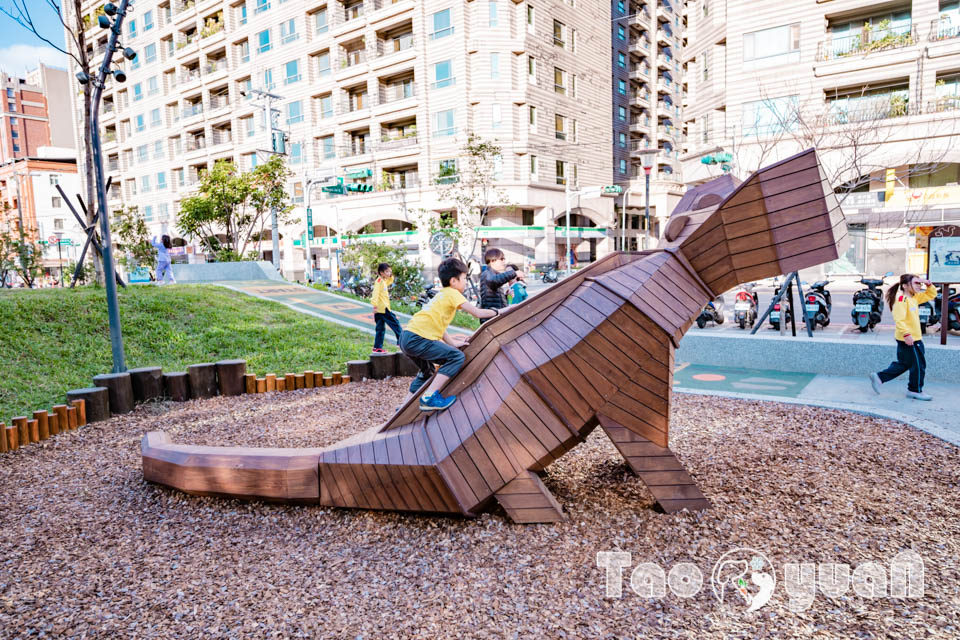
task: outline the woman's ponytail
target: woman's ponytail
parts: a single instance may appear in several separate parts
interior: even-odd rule
[[[898,291],[901,289],[905,289],[916,276],[912,274],[902,274],[899,279],[899,282],[892,285],[886,292],[885,297],[889,307],[892,310],[897,297]]]

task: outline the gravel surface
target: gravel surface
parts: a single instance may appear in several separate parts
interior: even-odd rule
[[[193,497],[142,481],[138,441],[146,430],[165,429],[177,443],[267,446],[323,446],[386,418],[405,393],[406,379],[286,393],[144,406],[132,413],[0,457],[0,639],[34,636],[176,638],[503,638],[955,638],[960,636],[960,518],[958,449],[898,423],[834,411],[782,405],[680,395],[675,398],[671,444],[715,506],[706,512],[665,515],[653,511],[651,495],[619,458],[600,430],[548,469],[545,480],[570,517],[559,525],[513,525],[498,508],[476,519],[272,505]],[[894,554],[912,547],[925,561],[925,594],[921,599],[864,598],[851,591],[832,598],[819,592],[807,611],[791,613],[782,583],[784,562],[879,563],[888,570]],[[622,597],[605,597],[605,571],[597,566],[597,551],[630,551],[633,563],[656,562],[667,571],[681,561],[695,564],[703,572],[704,586],[694,597],[641,598],[630,589],[630,567],[624,570]],[[778,584],[770,603],[754,613],[717,601],[710,587],[711,570],[722,554],[739,546],[763,551],[776,568]]]

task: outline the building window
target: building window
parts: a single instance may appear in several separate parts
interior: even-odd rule
[[[554,76],[555,92],[561,94],[566,95],[567,89],[567,75],[564,70],[555,67],[554,72]]]
[[[500,77],[499,68],[499,53],[493,51],[490,55],[490,79],[496,79]]]
[[[298,34],[296,30],[296,26],[295,19],[290,19],[281,23],[281,40],[282,44],[290,43],[298,39]]]
[[[747,68],[753,68],[771,66],[782,64],[795,64],[800,62],[800,24],[796,23],[744,34],[743,55],[744,62],[751,63]]]
[[[156,186],[158,191],[166,190],[167,186],[166,173],[164,172],[158,172],[156,176]]]
[[[626,134],[622,132],[618,134],[618,145],[622,148],[626,148],[627,144],[626,145],[627,141]]]
[[[147,193],[151,191],[151,180],[149,175],[141,176],[141,193]]]
[[[430,36],[431,40],[439,39],[453,34],[454,28],[451,23],[451,9],[446,9],[433,14],[433,31]]]
[[[435,80],[432,88],[437,89],[455,85],[455,79],[452,75],[452,60],[447,60],[434,64],[434,70]]]
[[[64,219],[62,218],[55,218],[54,221],[54,230],[61,231],[64,229]]]
[[[250,61],[250,54],[249,41],[245,40],[238,45],[240,57],[242,63],[246,63]]]
[[[618,25],[617,28],[617,36],[619,40],[624,41],[626,40],[626,33],[625,29],[622,25]]]
[[[497,129],[501,128],[502,124],[502,108],[500,104],[491,104],[492,112],[492,128]]]
[[[164,157],[163,140],[157,140],[154,144],[154,159],[163,159]]]
[[[241,26],[247,24],[247,17],[248,19],[247,11],[247,7],[245,1],[239,8],[239,14],[238,21]]]
[[[132,18],[127,20],[128,32],[128,36],[131,40],[137,36],[137,30],[136,19]]]
[[[625,122],[627,119],[627,110],[624,106],[619,106],[618,109],[618,116],[619,120]]]
[[[147,79],[147,95],[151,96],[159,94],[159,82],[157,76],[153,76]]]
[[[243,124],[245,132],[247,137],[254,137],[256,132],[255,121],[252,116],[243,119]]]
[[[528,78],[528,83],[536,85],[537,81],[536,77],[537,75],[537,63],[536,59],[532,56],[528,56],[527,74]]]
[[[256,4],[254,12],[254,16],[258,14],[269,9],[270,7],[270,0],[255,0]]]
[[[273,78],[272,69],[264,69],[263,76],[263,84],[266,90],[271,90],[275,88],[275,84]]]
[[[52,187],[59,184],[59,176],[55,174],[50,174],[49,177],[49,183]]]
[[[617,56],[617,63],[620,68],[626,68],[626,57],[624,53],[618,51]]]
[[[325,160],[330,159],[334,159],[336,156],[334,144],[334,136],[327,136],[320,139],[322,158]]]
[[[322,78],[329,76],[331,72],[330,61],[330,56],[329,52],[325,52],[316,56],[318,76]]]
[[[303,122],[304,118],[302,107],[302,102],[298,100],[290,103],[287,106],[287,119],[286,121],[288,125]]]
[[[797,95],[773,98],[743,104],[742,111],[742,127],[743,137],[752,137],[767,136],[796,129],[798,104]]]
[[[534,210],[530,209],[521,209],[521,214],[522,218],[520,223],[524,226],[533,226],[535,223],[535,215]]]
[[[556,184],[561,185],[567,185],[566,172],[566,163],[558,159],[555,164],[556,176]]]
[[[145,130],[146,126],[145,125],[145,119],[143,114],[139,114],[135,116],[135,128],[137,132],[141,132]]]
[[[559,140],[567,140],[567,134],[566,117],[558,114],[555,114],[555,138]]]
[[[157,48],[155,43],[152,43],[144,47],[144,59],[147,64],[151,63],[155,61],[157,57]]]
[[[627,172],[627,163],[625,159],[620,159],[619,162],[619,173],[625,175]]]
[[[621,95],[626,95],[626,82],[623,80],[619,80],[617,81],[618,93]]]
[[[143,91],[141,83],[136,83],[133,87],[134,101],[138,101],[144,98]]]
[[[270,30],[266,29],[258,34],[258,53],[262,54],[268,52],[272,48],[270,34]]]
[[[290,164],[299,164],[303,163],[304,159],[303,154],[303,142],[295,142],[290,145]]]
[[[14,143],[13,146],[13,150],[14,152],[18,152],[20,151],[20,147],[18,144]]]
[[[532,180],[536,180],[538,172],[538,157],[535,155],[531,155],[530,158],[529,168],[530,174]]]
[[[455,110],[451,109],[434,113],[435,118],[434,125],[434,134],[436,137],[447,136],[452,136],[456,134],[455,117]]]
[[[532,132],[536,132],[537,128],[537,111],[536,107],[531,105],[528,109],[528,120],[529,130]]]
[[[150,127],[158,127],[162,126],[162,122],[160,108],[156,108],[150,111]]]
[[[557,20],[553,20],[553,41],[555,45],[562,48],[565,47],[565,25]]]
[[[535,34],[535,9],[532,5],[528,4],[526,6],[526,19],[527,29],[528,33]]]
[[[625,1],[623,0],[618,0],[618,9],[619,13],[624,14],[625,12]]]
[[[498,6],[496,0],[489,0],[488,5],[488,27],[498,27]]]
[[[323,9],[314,14],[314,21],[315,33],[318,34],[326,33],[329,29],[328,18],[326,9]]]
[[[328,94],[319,98],[320,114],[321,119],[327,119],[333,117],[334,113],[332,95]]]
[[[705,82],[709,81],[709,51],[704,51],[703,55],[702,64],[702,81]]]
[[[19,138],[19,132],[16,130],[11,129],[11,137],[14,138]]]
[[[60,208],[62,205],[62,200],[60,196],[53,196],[51,199],[51,207],[54,208]]]
[[[145,32],[155,28],[153,10],[147,10],[143,15],[143,31]]]
[[[300,81],[301,77],[299,73],[299,61],[295,59],[285,64],[286,75],[284,84],[287,85]]]

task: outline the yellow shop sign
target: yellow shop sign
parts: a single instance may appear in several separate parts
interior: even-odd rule
[[[892,208],[896,209],[909,208],[938,206],[950,204],[960,204],[960,186],[944,186],[915,189],[897,189],[886,201],[885,208]]]

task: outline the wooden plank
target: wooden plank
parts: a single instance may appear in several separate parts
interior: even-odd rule
[[[559,504],[535,473],[527,471],[519,475],[503,489],[504,493],[497,492],[495,496],[510,518],[516,523],[555,522],[562,521],[565,517]],[[509,490],[514,481],[525,489],[534,488],[536,493],[525,493],[519,494]]]
[[[637,434],[663,446],[667,446],[668,442],[666,433],[656,426],[650,424],[641,417],[623,409],[613,403],[609,403],[598,411],[598,416],[607,416]]]
[[[500,486],[503,480],[488,454],[475,435],[477,429],[483,427],[484,421],[481,416],[478,423],[474,423],[464,409],[463,404],[463,397],[459,397],[456,404],[458,412],[462,415],[453,414],[455,422],[469,425],[469,433],[463,441],[462,451],[469,457],[482,479],[485,487],[489,490],[487,495]],[[475,493],[481,498],[481,485],[476,485]],[[451,407],[448,413],[455,408]]]

